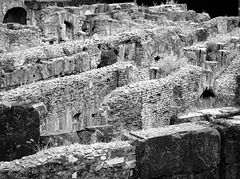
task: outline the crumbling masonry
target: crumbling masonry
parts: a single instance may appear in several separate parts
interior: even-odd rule
[[[240,34],[239,27],[240,17],[219,17],[211,19],[207,13],[198,13],[188,9],[186,4],[168,3],[151,7],[137,6],[134,2],[112,4],[100,3],[83,5],[85,1],[34,1],[2,0],[0,6],[0,90],[0,178],[140,178],[144,179],[163,178],[210,178],[239,179],[239,134],[239,102]]]

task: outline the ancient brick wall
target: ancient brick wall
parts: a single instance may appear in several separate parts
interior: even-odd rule
[[[156,127],[170,124],[170,118],[174,115],[183,110],[189,106],[194,104],[198,98],[200,94],[198,87],[198,82],[203,72],[199,67],[193,67],[189,66],[180,70],[165,78],[156,80],[143,81],[138,83],[134,83],[129,85],[118,88],[110,93],[104,100],[101,105],[101,109],[106,121],[111,124],[112,124],[120,130],[121,128],[135,130],[151,127]]]
[[[88,126],[96,125],[100,122],[95,118],[98,108],[104,97],[119,86],[127,84],[127,78],[125,70],[126,65],[121,63],[115,65],[93,70],[77,75],[73,75],[65,77],[34,83],[11,90],[0,94],[2,102],[6,101],[10,104],[24,104],[22,103],[33,104],[43,102],[42,106],[38,106],[43,110],[47,110],[43,114],[47,116],[42,117],[40,128],[41,135],[55,133],[64,133],[81,130]]]
[[[127,33],[123,33],[110,38],[102,38],[98,41],[86,40],[84,44],[80,41],[68,42],[60,44],[43,46],[19,51],[11,53],[5,53],[0,56],[0,63],[2,69],[0,79],[0,89],[8,89],[15,88],[22,85],[44,80],[50,79],[55,77],[81,73],[82,72],[97,68],[101,61],[101,57],[102,51],[111,50],[117,52],[116,57],[118,61],[131,61],[136,66],[131,74],[131,81],[134,82],[149,79],[148,70],[155,56],[164,52],[169,53],[173,52],[178,54],[180,49],[184,46],[177,34],[173,31],[170,32],[163,28],[150,31],[142,31]]]
[[[19,51],[11,53],[7,53],[2,55],[1,65],[2,71],[0,89],[8,89],[15,88],[22,85],[31,83],[43,80],[47,80],[52,78],[74,74],[76,74],[97,68],[98,63],[100,63],[101,52],[96,46],[90,45],[86,47],[83,52],[83,45],[79,41],[74,43],[69,43],[61,44],[53,46],[46,46],[33,48],[22,51]]]

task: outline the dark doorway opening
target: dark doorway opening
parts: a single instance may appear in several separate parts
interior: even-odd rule
[[[3,23],[18,23],[24,25],[28,24],[27,23],[27,12],[24,8],[16,7],[14,8],[13,8],[7,11],[6,15],[4,16]]]
[[[101,56],[101,60],[99,64],[98,63],[97,68],[101,68],[106,66],[111,65],[117,62],[117,57],[118,51],[114,50],[102,50]]]
[[[238,0],[230,0],[232,1],[226,0],[220,0],[222,1],[216,0],[210,0],[212,1],[206,0],[175,0],[175,2],[182,4],[182,3],[186,3],[188,7],[189,10],[193,10],[199,13],[204,12],[210,13],[209,14],[211,18],[212,18],[220,16],[238,16]],[[151,6],[155,4],[153,3],[156,3],[160,5],[162,3],[166,3],[166,0],[159,0],[151,1],[139,0],[137,1],[138,5],[144,5]]]
[[[208,99],[216,97],[216,96],[212,89],[211,88],[207,89],[209,88],[206,88],[201,95],[200,98],[206,100],[204,99]]]
[[[66,37],[70,40],[74,40],[74,36],[73,35],[74,31],[74,27],[72,23],[67,21],[64,21],[65,27],[65,33]]]

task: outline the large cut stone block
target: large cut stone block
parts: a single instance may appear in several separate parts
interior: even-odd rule
[[[39,113],[37,110],[30,106],[23,105],[19,106],[15,106],[9,107],[4,105],[0,105],[0,161],[7,161],[20,158],[24,156],[32,154],[38,150],[39,144],[39,138],[40,134],[39,127],[40,120]]]
[[[217,121],[219,126],[217,126],[217,128],[219,131],[221,135],[222,141],[222,160],[224,164],[229,165],[237,163],[240,163],[240,119],[234,118],[233,119],[225,120],[224,119],[220,120]]]
[[[136,149],[137,167],[139,178],[147,178],[168,177],[181,174],[201,173],[201,172],[215,168],[217,168],[217,166],[220,162],[220,135],[217,130],[207,126],[190,123],[183,123],[185,124],[174,125],[141,131],[133,132],[132,135],[138,138],[139,143],[137,145]]]
[[[162,179],[219,179],[219,170],[216,168],[209,170],[199,173],[186,174],[180,175],[176,175],[168,177],[162,177]]]

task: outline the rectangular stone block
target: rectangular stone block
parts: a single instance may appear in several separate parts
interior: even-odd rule
[[[193,173],[200,173],[204,171],[212,169],[217,167],[220,162],[220,135],[217,130],[209,127],[192,123],[185,123],[183,124],[175,125],[171,125],[167,127],[162,127],[154,129],[150,129],[142,131],[135,132],[131,133],[137,138],[139,143],[137,144],[136,151],[137,167],[139,178],[157,178]]]
[[[230,119],[228,120],[222,119],[218,121],[218,126],[216,127],[219,132],[220,132],[222,140],[222,162],[228,165],[237,164],[235,163],[240,163],[240,120],[238,119]]]
[[[8,107],[10,106],[0,105],[0,161],[7,161],[21,158],[24,156],[30,155],[38,151],[40,133],[39,130],[40,118],[39,114],[36,109],[28,105],[14,106]]]

